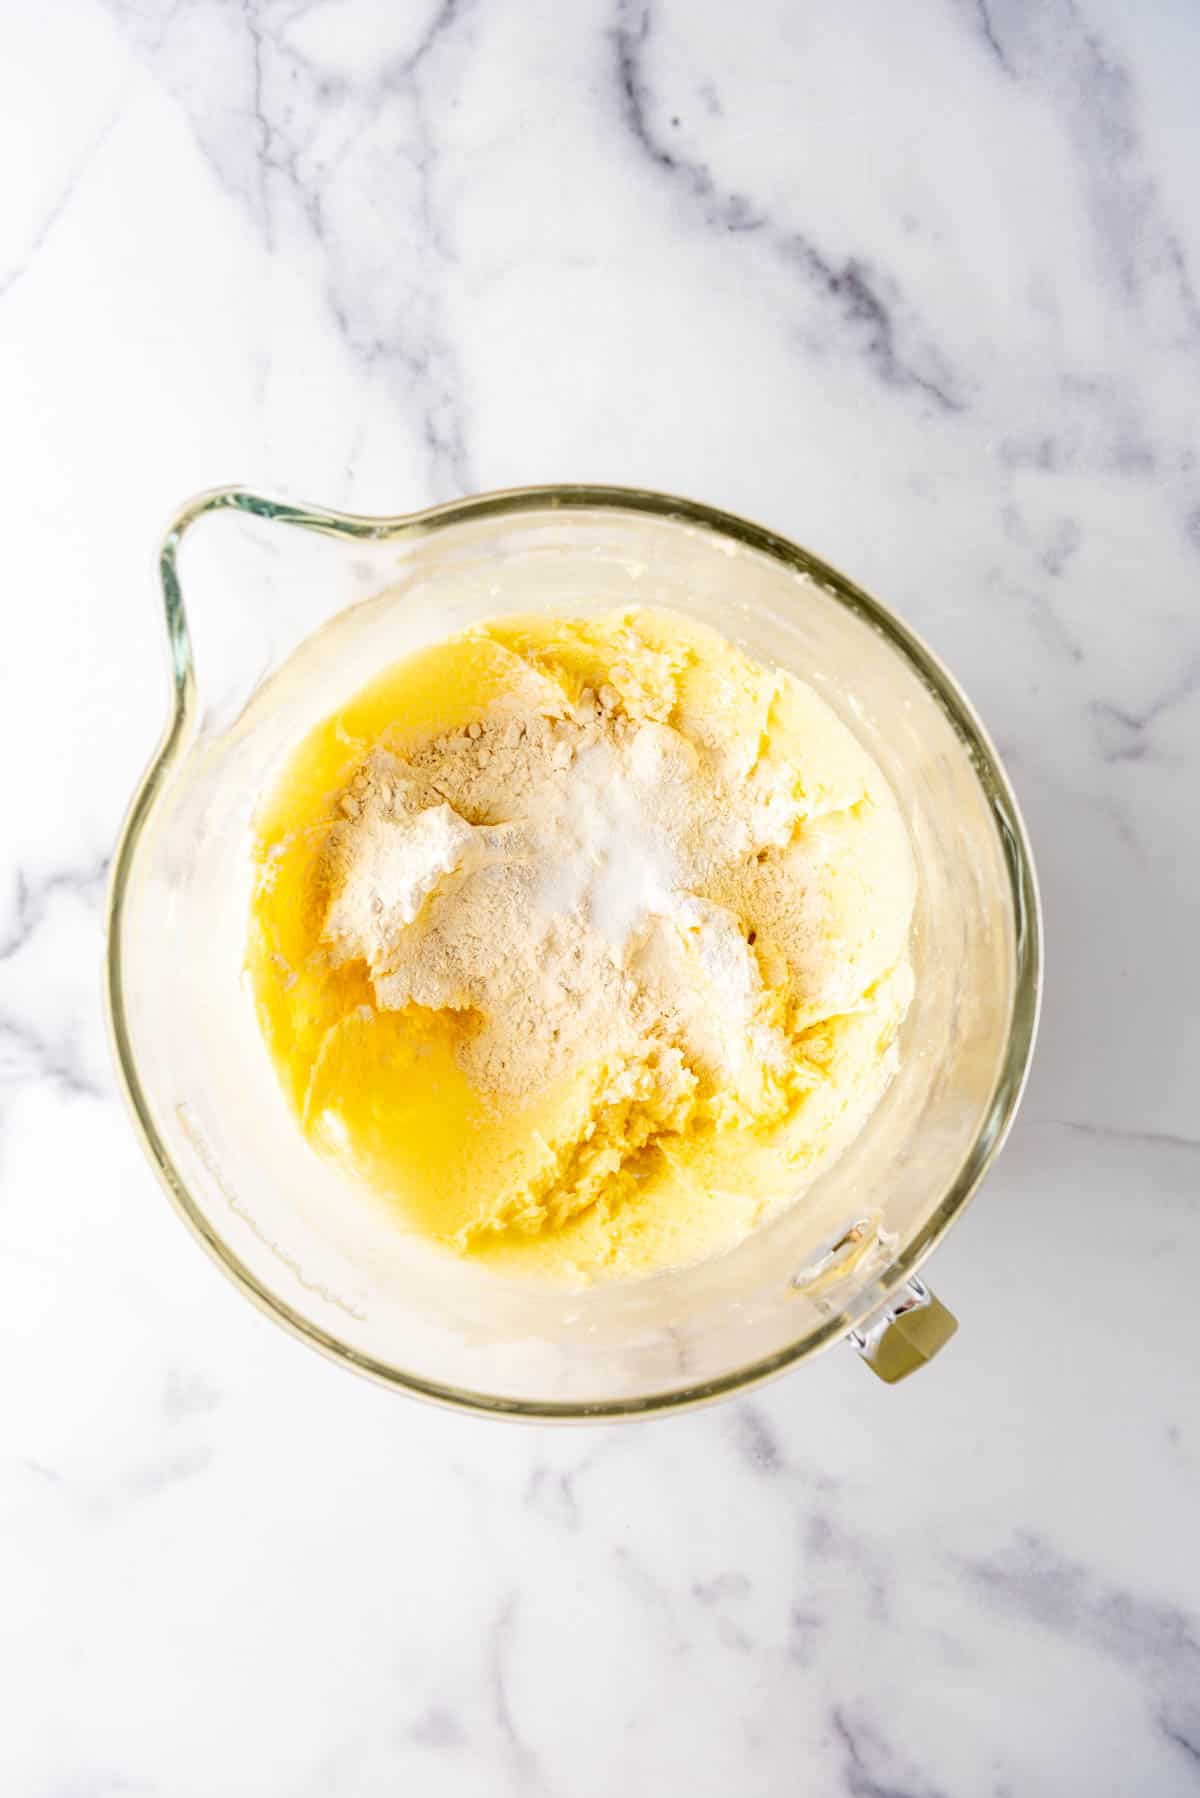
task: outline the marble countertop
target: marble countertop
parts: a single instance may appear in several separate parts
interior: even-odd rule
[[[0,1788],[8,1798],[543,1794],[892,1798],[1172,1797],[1200,1791],[1200,1365],[1194,1321],[1200,1230],[1197,774],[1200,770],[1200,214],[1195,203],[1200,11],[1179,0],[918,0],[917,4],[697,0],[307,0],[13,0],[0,70],[0,380],[6,531],[0,947]],[[556,478],[651,484],[748,513],[811,546],[903,611],[959,674],[1005,752],[1031,826],[1047,906],[1048,974],[1041,1046],[1022,1115],[984,1194],[935,1258],[935,1280],[963,1327],[936,1365],[894,1391],[875,1383],[848,1350],[717,1408],[647,1425],[566,1430],[492,1425],[399,1400],[302,1351],[219,1279],[164,1203],[118,1102],[99,1007],[104,875],[123,809],[166,713],[153,558],[164,518],[190,492],[230,481],[361,510],[397,510],[462,491]]]

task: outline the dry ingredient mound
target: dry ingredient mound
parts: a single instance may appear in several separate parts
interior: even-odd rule
[[[473,1014],[474,1030],[460,1041],[460,1063],[477,1086],[507,1098],[525,1098],[559,1077],[583,1056],[601,1055],[653,1085],[674,1106],[702,1084],[759,1099],[763,1085],[787,1066],[787,1044],[738,911],[700,896],[717,874],[788,837],[793,822],[753,780],[733,794],[707,776],[692,745],[665,724],[628,718],[607,686],[553,719],[535,711],[484,719],[436,739],[407,759],[376,750],[339,803],[346,820],[331,836],[327,938],[343,956],[366,962],[379,1007],[398,1011],[411,1004]],[[793,923],[798,940],[815,936],[798,888]]]

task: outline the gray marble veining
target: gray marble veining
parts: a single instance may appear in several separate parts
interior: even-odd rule
[[[914,7],[685,0],[70,0],[5,10],[0,122],[10,175],[0,199],[0,345],[6,533],[5,852],[0,862],[0,1665],[4,1794],[378,1794],[845,1793],[850,1798],[1169,1798],[1200,1790],[1200,1360],[1192,1321],[1200,1220],[1200,840],[1200,216],[1194,202],[1200,14],[1183,0],[931,0]],[[838,1354],[726,1406],[639,1429],[503,1429],[407,1405],[301,1353],[214,1276],[163,1203],[118,1105],[99,1006],[105,871],[123,809],[167,706],[152,560],[159,527],[186,494],[228,480],[362,510],[397,510],[462,491],[558,477],[648,483],[744,511],[813,547],[900,608],[961,676],[1012,767],[1039,857],[1049,924],[1045,1028],[1024,1112],[1003,1160],[934,1266],[963,1329],[931,1370],[891,1393]]]

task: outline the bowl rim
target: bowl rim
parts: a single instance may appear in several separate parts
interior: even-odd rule
[[[455,1410],[496,1417],[549,1421],[587,1421],[643,1417],[695,1407],[761,1383],[820,1352],[855,1329],[913,1275],[964,1210],[1004,1143],[1026,1085],[1038,1028],[1043,984],[1042,912],[1035,867],[1023,818],[1001,758],[969,700],[942,662],[912,628],[833,566],[770,528],[698,501],[643,488],[596,484],[543,484],[491,491],[400,514],[374,517],[276,500],[239,487],[212,489],[187,502],[171,519],[159,550],[159,565],[171,663],[173,705],[164,733],[131,802],[114,853],[107,908],[105,996],[110,1041],[121,1087],[145,1153],[180,1217],[228,1278],[268,1317],[328,1357],[385,1385]],[[810,580],[887,640],[926,688],[964,745],[999,835],[1013,903],[1015,974],[1012,1010],[1004,1059],[975,1139],[925,1225],[881,1273],[862,1303],[838,1312],[782,1348],[712,1378],[631,1397],[587,1401],[514,1398],[438,1383],[353,1348],[308,1319],[267,1287],[226,1244],[193,1198],[161,1137],[138,1070],[125,1002],[123,925],[126,900],[141,840],[170,773],[189,742],[196,719],[196,684],[176,556],[183,536],[198,519],[226,509],[348,540],[428,539],[459,524],[546,510],[627,512],[698,528],[762,554]]]

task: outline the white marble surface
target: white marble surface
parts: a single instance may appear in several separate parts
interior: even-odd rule
[[[1195,205],[1200,14],[1190,0],[805,0],[652,0],[649,8],[588,0],[5,0],[0,7],[0,464],[5,494],[0,945],[0,1789],[7,1798],[228,1795],[848,1794],[848,1798],[1168,1798],[1200,1790],[1200,1371],[1195,1324],[1200,1215],[1197,775],[1200,770],[1200,212]],[[409,1404],[321,1362],[256,1315],[201,1257],[160,1196],[117,1102],[98,1006],[105,860],[167,700],[151,558],[164,516],[194,489],[235,480],[298,497],[389,511],[462,490],[561,477],[651,483],[745,511],[808,543],[906,612],[962,677],[1008,756],[1036,841],[1047,907],[1049,971],[1040,1058],[1008,1153],[934,1267],[963,1330],[933,1369],[889,1392],[844,1352],[717,1409],[651,1425],[569,1431],[495,1426]]]

